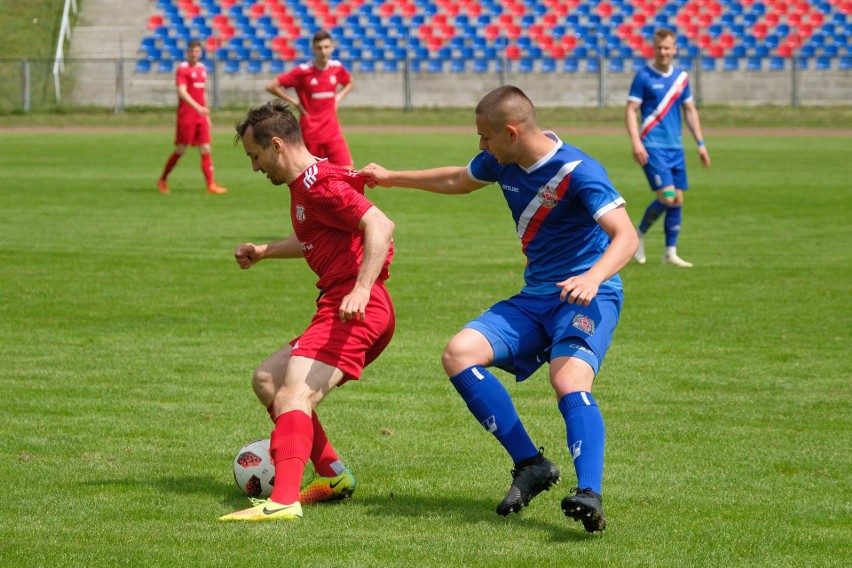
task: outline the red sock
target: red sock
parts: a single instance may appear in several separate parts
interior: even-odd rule
[[[174,151],[169,158],[163,171],[160,178],[164,181],[175,166],[182,155]]]
[[[313,437],[313,426],[311,418],[302,411],[293,410],[279,416],[271,435],[270,452],[276,470],[274,487],[270,498],[277,503],[286,504],[291,504],[299,500],[300,487],[306,463],[310,456]]]
[[[322,426],[316,412],[312,412],[313,434],[314,432],[313,443],[310,458],[318,475],[325,477],[333,477],[338,474],[331,468],[331,464],[339,460],[338,456],[331,445]]]
[[[213,167],[212,160],[210,154],[203,154],[201,157],[201,168],[205,178],[208,187],[214,183],[213,171]]]

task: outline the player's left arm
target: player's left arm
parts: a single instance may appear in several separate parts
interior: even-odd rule
[[[364,248],[362,260],[354,287],[350,293],[343,298],[339,311],[339,317],[342,322],[357,318],[363,320],[366,314],[365,310],[369,301],[372,287],[380,275],[391,246],[394,227],[394,223],[376,206],[371,206],[360,219],[358,227],[364,231]]]
[[[349,84],[347,84],[335,94],[335,108],[339,108],[340,104],[353,88],[354,86],[354,82],[351,78]]]
[[[698,146],[698,151],[701,162],[704,167],[710,167],[710,159],[709,154],[705,145],[697,109],[693,101],[688,101],[683,104],[684,110],[684,115],[688,126]]]
[[[556,284],[563,289],[559,298],[587,307],[597,294],[599,287],[602,283],[616,274],[629,262],[638,247],[638,236],[623,204],[604,214],[598,219],[598,223],[611,238],[611,242],[600,258],[587,272],[567,279]]]

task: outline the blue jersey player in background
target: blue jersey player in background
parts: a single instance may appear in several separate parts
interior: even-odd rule
[[[639,247],[634,257],[640,265],[645,263],[644,236],[656,220],[665,212],[664,228],[666,247],[663,263],[685,268],[693,266],[679,257],[676,248],[681,226],[683,195],[688,186],[682,139],[681,105],[688,126],[698,145],[698,153],[703,166],[710,167],[710,158],[703,139],[699,118],[693,99],[686,71],[672,64],[676,51],[675,33],[667,29],[658,29],[654,35],[654,62],[639,71],[631,84],[625,115],[626,126],[631,140],[634,160],[642,166],[652,190],[656,192],[656,198],[647,208],[638,228]],[[637,124],[636,110],[641,111],[641,124]]]
[[[560,480],[560,471],[532,441],[520,419],[507,389],[486,367],[495,366],[514,374],[521,382],[549,360],[549,375],[567,431],[567,448],[578,477],[577,487],[562,502],[563,514],[582,523],[588,532],[603,531],[606,523],[601,501],[605,432],[603,418],[591,390],[617,324],[624,295],[618,271],[629,262],[639,243],[624,204],[600,163],[551,133],[539,129],[532,101],[516,86],[503,86],[485,95],[475,110],[481,152],[465,167],[446,167],[414,171],[390,171],[373,163],[360,170],[371,185],[408,187],[444,194],[466,194],[497,182],[508,205],[527,261],[522,291],[498,303],[463,328],[449,342],[442,356],[443,367],[475,418],[501,443],[514,462],[512,486],[496,511],[503,516],[520,511],[531,499]]]

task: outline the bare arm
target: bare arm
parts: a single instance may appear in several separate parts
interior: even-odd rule
[[[186,103],[196,110],[200,114],[205,115],[209,115],[209,110],[207,107],[203,106],[196,101],[189,95],[188,90],[186,85],[181,84],[177,86],[177,93],[179,98]]]
[[[404,171],[394,171],[388,170],[374,163],[370,163],[359,171],[361,175],[367,178],[367,183],[372,187],[378,185],[384,187],[406,187],[444,194],[463,194],[470,193],[486,185],[471,179],[467,172],[466,167],[450,166],[431,169]]]
[[[648,155],[640,136],[639,126],[637,122],[637,113],[641,104],[633,101],[628,101],[625,111],[625,123],[631,141],[633,158],[640,166],[646,166],[648,159]]]
[[[572,303],[588,306],[597,293],[601,283],[613,276],[629,262],[638,247],[638,237],[624,206],[622,205],[608,212],[598,219],[598,223],[611,238],[611,242],[600,258],[586,273],[569,278],[556,284],[563,289],[559,298]]]
[[[346,85],[339,91],[335,94],[335,108],[338,108],[340,104],[353,88],[355,83],[350,78],[350,82]]]
[[[266,91],[275,96],[285,101],[299,110],[303,114],[307,114],[307,112],[298,99],[288,94],[281,86],[277,79],[273,79],[266,87]]]
[[[391,245],[394,227],[394,223],[379,209],[373,205],[362,217],[359,223],[359,228],[364,231],[364,249],[361,265],[353,289],[342,301],[339,310],[340,321],[345,321],[357,318],[363,320],[366,315],[366,307],[370,299],[372,286],[378,278],[380,274]]]
[[[698,151],[701,162],[704,167],[710,167],[710,157],[705,145],[701,128],[698,112],[693,101],[684,103],[684,112],[687,125],[698,145]]]
[[[272,243],[257,245],[250,243],[246,243],[238,246],[235,250],[234,256],[236,261],[242,269],[247,269],[263,259],[272,258],[302,258],[304,255],[300,244],[294,233],[286,238]]]

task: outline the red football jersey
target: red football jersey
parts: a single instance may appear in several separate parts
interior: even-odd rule
[[[206,85],[207,71],[205,65],[201,62],[191,65],[185,61],[178,66],[176,73],[176,85],[186,85],[188,93],[190,97],[202,106],[206,106]],[[183,100],[179,99],[177,111],[177,117],[178,121],[203,121],[208,119],[205,116],[199,113]]]
[[[291,196],[291,219],[295,234],[299,241],[308,265],[319,277],[317,287],[325,291],[335,284],[351,280],[357,276],[363,256],[364,234],[358,227],[361,218],[373,205],[364,195],[365,180],[356,173],[336,166],[323,159],[306,170],[289,185]],[[389,277],[388,269],[393,256],[392,243],[378,280],[383,281]]]
[[[300,125],[306,138],[310,137],[315,141],[325,141],[338,134],[340,130],[335,101],[336,94],[340,87],[347,85],[352,81],[350,75],[340,61],[331,59],[324,69],[318,68],[313,61],[301,64],[286,73],[279,75],[278,82],[283,88],[294,88],[299,100],[308,113],[300,118]]]

